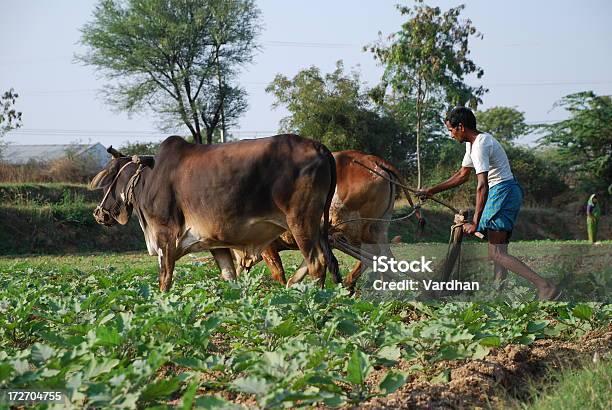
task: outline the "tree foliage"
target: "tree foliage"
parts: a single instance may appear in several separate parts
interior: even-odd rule
[[[569,112],[569,118],[553,124],[542,126],[541,130],[544,134],[540,141],[543,144],[551,145],[558,148],[559,155],[564,162],[567,170],[574,173],[582,188],[589,191],[600,190],[604,192],[612,180],[612,131],[609,126],[612,121],[612,98],[608,96],[599,96],[591,91],[587,91],[567,95],[554,105],[557,107],[563,107]]]
[[[415,99],[408,97],[401,97],[397,94],[388,94],[380,106],[382,110],[395,120],[401,131],[396,137],[402,139],[402,143],[409,149],[402,167],[413,185],[418,183],[417,156],[415,151],[416,145],[416,136],[417,112]],[[440,101],[433,100],[427,105],[421,115],[422,138],[419,155],[422,166],[427,169],[429,175],[437,167],[441,152],[447,142],[453,142],[448,136],[442,122],[445,105]],[[428,175],[423,175],[424,180]]]
[[[129,156],[134,155],[156,155],[159,149],[161,142],[124,142],[118,149],[118,151],[124,154]]]
[[[274,108],[284,106],[291,114],[281,120],[280,129],[284,132],[294,132],[322,142],[333,150],[355,149],[378,155],[389,160],[401,163],[407,160],[409,152],[413,149],[401,126],[389,111],[377,106],[371,96],[376,90],[369,89],[363,85],[358,72],[345,73],[343,65],[340,60],[332,73],[324,74],[315,66],[300,71],[291,79],[279,73],[265,90],[275,96]]]
[[[453,105],[462,105],[469,103],[473,106],[480,102],[480,97],[487,91],[482,87],[472,87],[463,81],[468,74],[475,74],[479,79],[484,73],[469,57],[470,52],[468,47],[470,36],[481,37],[469,19],[461,20],[460,15],[465,6],[461,5],[444,12],[438,7],[430,7],[419,1],[414,7],[398,6],[400,13],[408,19],[402,26],[401,30],[389,36],[390,45],[386,45],[382,40],[368,48],[385,67],[383,82],[390,85],[393,91],[402,96],[414,99],[416,112],[416,139],[418,178],[419,187],[421,182],[420,171],[420,143],[423,127],[423,116],[432,102],[442,100]]]
[[[504,147],[510,163],[513,175],[520,182],[524,192],[526,201],[532,203],[545,204],[550,205],[553,198],[566,192],[568,187],[564,181],[557,163],[552,163],[544,152],[527,147],[517,146],[506,143]]]
[[[525,122],[524,113],[515,108],[511,107],[496,106],[483,111],[476,111],[477,125],[479,130],[487,132],[491,134],[497,139],[501,141],[514,141],[519,137],[527,134],[530,128]]]
[[[83,26],[81,41],[89,50],[76,59],[98,68],[112,84],[105,90],[108,101],[120,110],[131,112],[149,108],[162,115],[169,128],[181,123],[188,127],[196,142],[202,143],[202,128],[206,130],[207,142],[211,144],[214,131],[223,119],[229,125],[246,110],[245,90],[233,83],[240,69],[252,60],[256,37],[259,32],[259,11],[252,0],[101,0],[94,12],[93,21]]]
[[[16,110],[15,107],[16,101],[19,96],[16,92],[15,94],[13,87],[3,93],[0,98],[0,136],[2,136],[9,131],[21,127],[22,123],[22,113]]]
[[[567,191],[568,187],[562,177],[563,172],[557,161],[552,161],[550,153],[523,146],[515,145],[514,141],[519,137],[528,133],[532,129],[525,123],[524,113],[513,107],[496,106],[486,110],[476,112],[478,130],[488,132],[501,142],[507,155],[514,175],[522,185],[527,203],[550,204],[553,198]]]
[[[515,145],[510,142],[502,141],[506,153],[514,176],[520,183],[524,191],[526,204],[533,204],[550,205],[554,198],[567,192],[568,187],[563,178],[561,166],[558,161],[551,160],[549,152]],[[435,154],[434,159],[431,163],[431,171],[426,176],[427,187],[444,181],[461,167],[461,161],[465,153],[465,145],[450,139],[446,139],[440,143]],[[455,189],[436,194],[441,198],[463,206],[473,207],[476,191],[476,178],[472,175],[471,181]]]

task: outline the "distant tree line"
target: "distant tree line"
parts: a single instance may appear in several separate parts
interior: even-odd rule
[[[334,150],[357,149],[381,156],[399,165],[414,186],[435,184],[445,179],[460,166],[465,147],[450,139],[443,123],[444,113],[455,105],[468,105],[475,109],[479,130],[491,133],[504,145],[515,175],[525,188],[528,203],[551,204],[556,197],[567,194],[570,187],[577,188],[578,195],[565,200],[579,199],[588,192],[605,192],[612,181],[612,136],[607,127],[611,116],[610,96],[597,96],[591,92],[576,93],[565,97],[555,105],[567,108],[570,119],[549,125],[530,126],[526,124],[523,112],[514,107],[493,107],[486,110],[477,110],[486,89],[465,84],[465,75],[474,74],[480,79],[484,72],[469,57],[469,37],[481,37],[469,20],[459,20],[462,6],[443,12],[438,7],[429,7],[419,2],[412,8],[397,6],[407,18],[400,31],[388,37],[391,44],[378,43],[367,47],[383,65],[385,70],[380,84],[369,88],[362,82],[357,71],[346,73],[340,60],[332,73],[324,74],[316,67],[306,68],[291,78],[278,74],[266,90],[275,96],[275,107],[284,107],[290,114],[280,122],[281,131],[291,131],[322,141]],[[442,193],[449,198],[468,201],[474,194],[474,185],[466,184],[458,190]],[[526,147],[515,143],[519,137],[535,133],[541,134],[537,147]]]
[[[495,107],[478,111],[487,88],[467,84],[466,77],[481,78],[485,72],[470,58],[470,40],[483,38],[470,20],[462,17],[463,5],[445,10],[418,2],[413,6],[396,6],[405,20],[398,31],[365,47],[385,69],[379,84],[367,87],[356,70],[346,72],[341,60],[331,73],[322,73],[318,67],[306,67],[291,78],[278,74],[265,90],[275,97],[274,107],[284,107],[290,114],[281,121],[280,130],[294,132],[323,142],[333,150],[356,149],[375,154],[392,161],[403,170],[415,186],[435,184],[459,167],[464,148],[450,139],[443,123],[444,113],[455,105],[467,105],[476,110],[479,129],[491,133],[504,144],[515,174],[527,190],[528,200],[544,204],[568,191],[568,185],[582,192],[605,191],[612,180],[612,138],[607,126],[611,117],[610,97],[584,92],[566,96],[556,104],[568,110],[569,119],[553,124],[528,127],[521,111],[515,107]],[[247,108],[245,91],[237,84],[237,75],[245,64],[251,62],[260,30],[260,13],[253,0],[201,0],[190,2],[178,0],[102,0],[95,9],[93,20],[82,28],[82,42],[88,51],[78,59],[100,69],[113,84],[107,88],[107,98],[117,109],[131,111],[149,109],[160,114],[166,130],[183,123],[189,130],[191,138],[196,143],[227,142],[226,127],[234,123]],[[540,132],[539,148],[526,148],[516,143],[518,137]],[[458,190],[443,194],[469,198],[474,188],[468,184]],[[123,148],[129,151],[153,152],[155,147],[134,145]]]

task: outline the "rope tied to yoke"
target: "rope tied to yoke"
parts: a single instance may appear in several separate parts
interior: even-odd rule
[[[332,230],[337,227],[346,223],[360,221],[369,221],[388,222],[388,223],[401,221],[407,219],[411,217],[415,214],[417,210],[421,208],[421,204],[416,204],[411,207],[412,211],[408,214],[401,217],[389,219],[377,218],[357,218],[341,221],[331,226]]]
[[[138,156],[134,155],[131,160],[121,167],[108,188],[99,205],[94,209],[94,215],[98,212],[106,213],[114,217],[118,214],[121,204],[118,202],[113,205],[112,209],[108,210],[104,209],[102,206],[106,200],[114,186],[117,182],[122,172],[131,164],[136,164],[137,168],[134,174],[131,176],[122,192],[124,199],[125,205],[132,205],[134,202],[134,190],[139,181],[143,169],[143,164]]]
[[[392,183],[405,189],[414,194],[418,194],[419,191],[415,189],[405,185],[397,181],[391,179],[379,172],[371,168],[357,160],[353,159],[352,161],[361,166],[365,168],[376,175]],[[437,203],[446,207],[451,210],[456,214],[460,214],[460,211],[449,204],[436,198],[430,197],[431,200]],[[421,200],[420,196],[418,200]]]
[[[375,218],[356,218],[338,222],[330,227],[333,229],[348,222],[367,221],[373,221],[386,222],[388,223],[401,221],[412,217],[421,207],[423,200],[419,197],[419,202],[410,206],[411,212],[403,217],[389,219]],[[384,179],[393,184],[405,189],[414,194],[418,193],[418,191],[399,182],[390,178],[355,159],[352,159],[353,162],[363,167],[372,173]],[[429,198],[432,200],[450,209],[457,215],[463,212],[442,201],[435,198]]]
[[[387,222],[385,223],[398,222],[407,219],[413,216],[421,207],[421,203],[416,203],[418,204],[414,204],[409,208],[413,211],[408,214],[401,217],[388,219],[378,218],[356,218],[340,221],[329,228],[334,229],[341,225],[352,222],[366,221],[375,222]],[[389,178],[355,159],[352,160],[352,161],[365,168],[376,175],[381,177],[391,183],[399,186],[405,188],[414,193],[414,191],[400,183]]]

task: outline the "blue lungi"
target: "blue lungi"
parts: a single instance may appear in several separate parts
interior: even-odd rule
[[[486,202],[477,230],[484,233],[488,230],[499,231],[512,231],[523,200],[523,194],[522,189],[516,179],[512,179],[497,184],[490,188]]]

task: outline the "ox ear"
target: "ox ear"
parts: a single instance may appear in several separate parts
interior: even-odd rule
[[[155,162],[154,156],[150,155],[134,155],[132,158],[132,162],[136,163],[137,164],[141,164],[150,168],[154,168]]]
[[[117,150],[112,147],[112,145],[108,147],[107,152],[109,153],[115,158],[125,157],[125,155],[124,155]]]
[[[107,169],[104,169],[95,176],[90,183],[88,187],[91,190],[101,189],[111,184],[112,182],[112,176],[110,175],[109,174]]]

